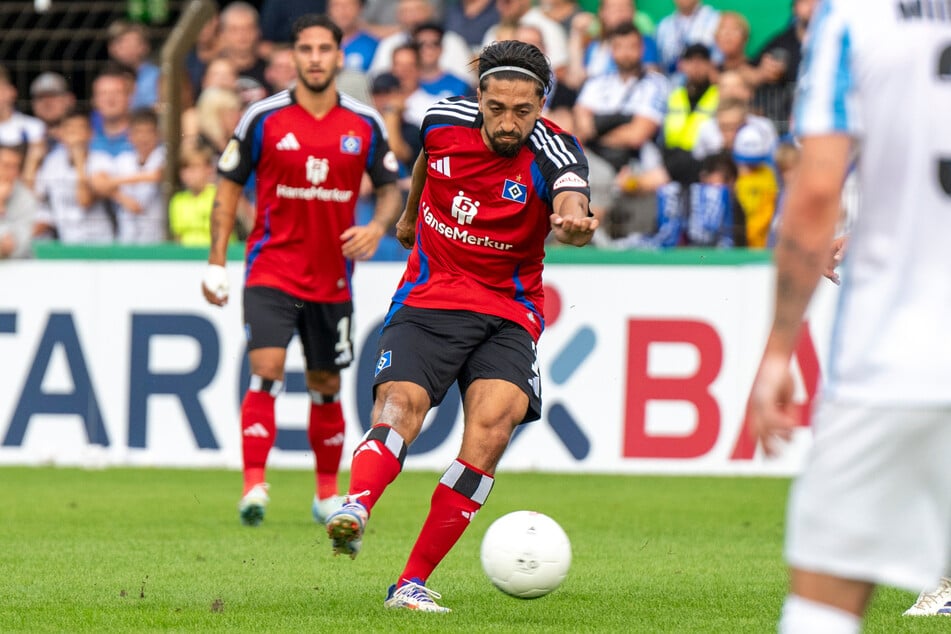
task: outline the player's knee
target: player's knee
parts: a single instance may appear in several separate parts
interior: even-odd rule
[[[319,394],[326,398],[323,400],[333,400],[339,395],[341,382],[339,374],[325,371],[308,371],[306,381],[308,390],[313,394]]]
[[[389,425],[399,430],[401,434],[408,444],[413,441],[421,428],[423,420],[430,404],[428,396],[421,388],[404,383],[393,382],[380,385],[377,389],[374,410],[374,424],[381,423]]]

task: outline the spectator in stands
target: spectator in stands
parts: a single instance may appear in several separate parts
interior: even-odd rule
[[[577,99],[578,92],[553,77],[551,87],[548,93],[542,111],[542,115],[555,123],[564,130],[574,133],[573,107]],[[527,24],[519,24],[513,35],[512,39],[531,44],[537,47],[542,53],[547,55],[547,48],[542,32],[538,27]]]
[[[482,47],[482,43],[487,31],[499,22],[500,18],[495,0],[460,0],[447,7],[443,20],[443,24],[446,30],[461,35],[473,54],[477,54]]]
[[[611,193],[617,172],[632,161],[638,161],[642,152],[651,152],[652,140],[657,135],[664,117],[669,91],[668,80],[656,71],[645,71],[641,65],[642,41],[640,34],[632,23],[623,23],[608,35],[616,71],[597,77],[589,77],[582,87],[574,108],[575,134],[588,149],[591,189],[591,210],[600,218],[604,218],[612,200]]]
[[[673,182],[658,190],[658,230],[655,234],[636,246],[664,247],[691,246],[724,248],[741,247],[746,245],[745,215],[737,200],[733,190],[737,177],[737,168],[729,152],[723,152],[705,157],[699,167],[699,180],[685,188],[681,183]]]
[[[92,117],[94,133],[91,145],[92,149],[103,152],[111,156],[116,156],[121,152],[134,150],[128,138],[128,132],[131,110],[131,103],[135,79],[133,71],[127,67],[110,61],[97,75],[92,84],[92,103],[94,110]]]
[[[438,99],[450,96],[465,96],[476,93],[465,79],[453,73],[445,71],[438,65],[442,52],[442,43],[445,31],[437,22],[427,22],[416,27],[413,32],[412,43],[416,46],[419,53],[419,86],[425,91]]]
[[[240,98],[236,92],[218,88],[209,88],[202,93],[196,105],[197,140],[199,145],[204,145],[211,150],[216,161],[224,150],[240,118],[242,111],[242,106]]]
[[[766,248],[769,230],[776,207],[779,187],[773,162],[774,142],[760,127],[745,125],[737,132],[732,153],[738,168],[738,175],[735,187],[736,195],[744,212],[746,223],[747,245],[752,248]]]
[[[67,112],[75,106],[76,99],[62,75],[52,72],[44,72],[35,78],[30,86],[31,108],[34,116],[41,120],[46,126],[46,151],[50,150],[59,142],[58,129],[60,123]]]
[[[52,150],[44,159],[37,175],[36,192],[40,201],[36,216],[35,236],[58,239],[63,244],[92,244],[111,243],[114,238],[114,225],[104,201],[96,196],[90,183],[90,174],[107,170],[112,160],[111,155],[90,149],[93,133],[89,116],[84,111],[72,110],[65,116],[60,126],[61,144]]]
[[[396,4],[396,14],[399,30],[384,38],[379,43],[369,73],[373,77],[383,72],[392,70],[393,50],[399,46],[411,42],[414,29],[422,24],[439,20],[434,6],[429,0],[398,0]],[[460,35],[452,32],[444,33],[442,44],[443,51],[440,57],[440,67],[450,72],[466,72],[472,56],[468,46]]]
[[[150,59],[151,47],[145,25],[116,19],[107,29],[108,45],[108,53],[110,58],[132,69],[135,73],[135,84],[132,99],[131,108],[154,107],[158,101],[160,70]]]
[[[237,85],[237,92],[241,101],[243,110],[253,103],[269,97],[270,92],[267,86],[248,76],[243,76],[238,78]]]
[[[753,85],[739,71],[733,70],[724,70],[718,73],[717,83],[721,102],[728,99],[738,99],[751,105],[753,94]]]
[[[426,111],[439,98],[422,89],[419,84],[420,70],[419,50],[412,42],[398,47],[393,51],[392,73],[398,80],[400,84],[400,91],[403,102],[403,118],[409,123],[419,129]]]
[[[658,54],[656,42],[652,36],[654,25],[645,12],[638,12],[634,0],[603,0],[598,7],[597,15],[582,11],[573,18],[569,32],[569,65],[565,80],[570,87],[579,88],[586,78],[602,75],[615,70],[607,35],[620,25],[633,23],[640,31],[643,44],[642,65],[646,68],[656,67],[658,63]]]
[[[218,57],[209,61],[202,79],[201,86],[202,90],[212,87],[238,91],[238,74],[233,62],[229,59],[224,57]]]
[[[370,69],[379,42],[377,38],[362,28],[361,12],[365,4],[365,0],[328,0],[327,16],[340,28],[343,33],[342,47],[344,55],[344,67],[351,70],[362,73],[367,73]]]
[[[487,45],[499,39],[498,34],[499,27],[509,26],[514,28],[521,24],[536,26],[542,32],[552,69],[556,78],[563,80],[567,74],[568,64],[567,32],[555,21],[547,17],[541,9],[532,5],[532,0],[496,0],[496,4],[500,17],[499,24],[491,28],[487,31],[483,40],[483,45]]]
[[[749,92],[743,93],[744,82],[734,85],[730,79],[724,86],[736,93],[731,96],[722,94],[715,119],[706,122],[701,126],[696,144],[693,149],[693,156],[698,161],[709,155],[725,150],[732,151],[737,132],[744,126],[757,127],[772,148],[776,145],[778,137],[775,127],[769,119],[751,113],[749,106]],[[729,73],[724,73],[722,77],[727,80]]]
[[[229,4],[221,11],[219,40],[220,46],[220,55],[230,59],[235,66],[239,77],[250,77],[263,86],[268,85],[265,76],[266,63],[258,52],[260,33],[257,10],[250,4],[241,0]]]
[[[802,44],[818,0],[793,0],[793,19],[788,28],[767,42],[753,61],[755,67],[754,82],[756,89],[754,97],[754,110],[772,120],[781,134],[785,134],[789,127],[793,95],[800,65]]]
[[[711,52],[707,45],[696,43],[687,46],[678,64],[678,70],[684,79],[684,83],[671,91],[663,124],[663,140],[665,164],[673,179],[687,185],[697,180],[699,164],[695,162],[691,153],[697,142],[701,126],[716,115],[719,98],[718,88],[712,81],[715,69],[711,59]]]
[[[190,50],[185,59],[185,69],[188,76],[191,93],[190,103],[194,103],[200,94],[207,65],[214,59],[220,56],[220,43],[218,35],[220,26],[220,17],[216,12],[200,29],[194,47]]]
[[[544,14],[549,18],[560,25],[566,36],[568,35],[572,21],[582,10],[577,1],[573,0],[540,0],[539,7]]]
[[[383,73],[374,79],[372,85],[372,105],[382,116],[389,139],[390,147],[400,164],[401,187],[405,192],[409,192],[409,177],[412,167],[422,148],[419,126],[410,123],[404,118],[405,99],[402,93],[400,80],[391,73]]]
[[[715,35],[715,45],[714,54],[718,72],[733,71],[738,72],[748,81],[753,81],[755,70],[745,54],[750,34],[750,24],[742,14],[732,11],[725,11],[720,13],[720,20]]]
[[[21,178],[29,187],[33,187],[39,165],[46,151],[46,126],[40,119],[22,113],[16,110],[17,91],[6,68],[0,65],[0,144],[11,146],[23,146],[25,154]]]
[[[288,45],[291,41],[291,28],[295,20],[303,15],[313,13],[325,13],[328,9],[328,2],[324,0],[262,0],[260,15],[261,40],[257,45],[257,54],[266,59],[270,54],[273,45],[282,43]]]
[[[657,28],[656,36],[662,71],[672,74],[676,69],[679,60],[687,46],[698,43],[713,48],[715,32],[719,21],[719,12],[698,0],[674,0],[675,11],[661,20]]]
[[[143,107],[133,111],[130,117],[129,136],[133,151],[121,153],[114,158],[106,171],[91,172],[91,184],[96,195],[111,202],[115,211],[117,226],[117,242],[125,244],[153,244],[165,241],[167,220],[165,201],[160,188],[160,184],[166,161],[166,150],[160,138],[158,116],[152,108]]]
[[[294,65],[292,48],[286,44],[278,43],[273,46],[268,56],[265,74],[268,84],[269,92],[273,94],[290,88],[297,81],[297,73]]]
[[[210,220],[216,190],[215,181],[215,166],[211,150],[206,147],[197,147],[188,145],[181,148],[179,163],[179,175],[183,189],[172,196],[169,205],[169,222],[172,240],[185,246],[210,246]]]
[[[0,259],[21,258],[28,257],[31,253],[31,242],[34,226],[34,217],[38,201],[30,189],[20,179],[23,160],[22,150],[18,147],[0,145]]]
[[[774,159],[779,178],[779,193],[767,241],[767,247],[771,248],[775,246],[784,205],[784,200],[787,188],[791,182],[799,161],[800,150],[792,140],[787,140],[780,143],[774,153]],[[837,277],[832,266],[832,275],[827,275],[831,280],[837,283]]]
[[[617,71],[605,75],[588,78],[581,89],[574,109],[575,115],[576,136],[594,151],[613,164],[615,170],[626,164],[630,155],[655,137],[664,119],[669,92],[669,84],[664,76],[656,72],[644,70],[641,63],[642,39],[634,24],[619,25],[608,37]]]
[[[362,18],[365,28],[380,41],[402,30],[398,18],[399,11],[397,3],[392,0],[366,0],[362,13]],[[433,17],[437,18],[441,15],[444,3],[442,0],[426,0],[431,7]]]
[[[194,110],[194,116],[187,120],[188,130],[184,119],[182,128],[185,141],[195,147],[209,148],[216,163],[223,152],[241,117],[243,110],[241,99],[237,92],[218,88],[209,88],[202,93]],[[240,239],[244,239],[253,225],[254,217],[253,188],[254,180],[250,179],[238,206],[237,224],[235,230]]]

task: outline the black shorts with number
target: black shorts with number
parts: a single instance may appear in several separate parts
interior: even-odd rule
[[[286,348],[296,331],[300,337],[308,370],[338,370],[349,366],[353,358],[352,333],[352,302],[332,303],[317,303],[298,299],[278,289],[261,286],[253,286],[244,288],[243,303],[245,332],[249,350],[270,347]]]
[[[501,379],[517,385],[528,396],[529,404],[523,423],[537,420],[541,415],[541,390],[535,344],[530,334],[520,325],[502,318],[469,311],[424,309],[404,305],[391,314],[382,331],[379,344],[380,352],[375,370],[374,386],[391,381],[407,381],[420,385],[428,392],[433,407],[439,404],[454,381],[458,381],[460,391],[464,396],[469,384],[478,379]]]

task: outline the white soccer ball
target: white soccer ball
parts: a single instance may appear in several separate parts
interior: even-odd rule
[[[495,520],[487,530],[481,545],[481,561],[484,572],[495,586],[505,593],[514,597],[526,599],[541,597],[555,590],[565,579],[571,563],[571,546],[567,535],[557,522],[542,513],[524,510],[509,513]]]

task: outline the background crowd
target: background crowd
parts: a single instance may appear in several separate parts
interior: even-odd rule
[[[495,40],[516,39],[537,45],[552,60],[554,87],[547,97],[545,116],[576,136],[589,158],[593,210],[603,221],[594,244],[606,248],[769,247],[785,185],[797,162],[798,148],[788,132],[803,35],[818,0],[793,0],[787,29],[757,38],[766,44],[748,57],[751,28],[744,14],[717,10],[700,0],[674,0],[674,12],[655,21],[637,9],[635,0],[602,0],[593,14],[570,0],[395,0],[263,0],[254,4],[240,0],[222,3],[216,15],[203,26],[181,72],[184,98],[180,152],[167,157],[160,124],[160,74],[146,24],[118,19],[108,26],[108,57],[91,81],[88,99],[77,99],[76,88],[60,73],[43,72],[29,86],[29,114],[18,111],[17,90],[8,70],[0,66],[0,258],[29,256],[32,242],[149,244],[172,241],[191,246],[208,245],[216,163],[245,107],[290,86],[296,80],[289,42],[290,25],[299,14],[325,11],[344,31],[345,69],[338,78],[339,89],[377,108],[384,120],[408,190],[409,171],[420,149],[419,127],[426,109],[441,97],[476,93],[471,61],[483,46]],[[241,202],[235,240],[243,240],[254,216],[253,186]],[[377,259],[402,259],[406,255],[393,238],[381,246]],[[179,178],[172,196],[160,184],[170,160]],[[372,216],[373,198],[367,183],[357,216]]]

